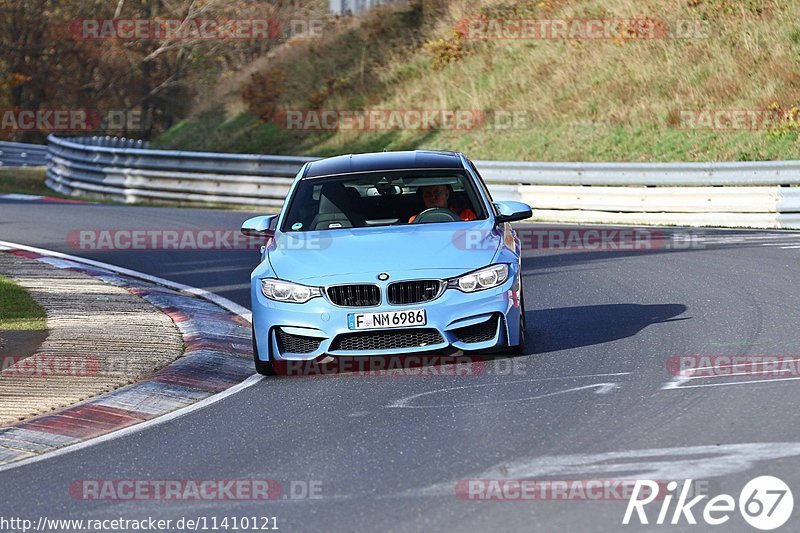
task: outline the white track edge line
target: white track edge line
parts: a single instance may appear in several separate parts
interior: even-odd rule
[[[212,302],[251,322],[251,313],[248,309],[225,298],[202,289],[175,282],[140,272],[98,261],[44,249],[0,240],[0,246],[27,251],[43,255],[72,261],[109,270],[120,274],[154,283],[180,291],[185,292]]]
[[[226,390],[185,407],[177,409],[166,414],[134,425],[57,449],[0,466],[0,472],[2,472],[87,448],[122,437],[140,432],[152,427],[175,419],[218,402],[261,381],[264,377],[258,374],[253,374],[243,381]]]
[[[264,377],[258,374],[254,374],[236,385],[193,404],[143,422],[93,438],[0,466],[0,472],[2,472],[90,447],[108,441],[145,430],[156,425],[167,422],[220,401],[261,381]],[[194,295],[212,302],[249,321],[252,315],[247,309],[227,299],[204,290],[110,264],[35,247],[0,240],[0,247],[23,250],[46,256],[64,259],[101,268],[124,275],[148,281]]]

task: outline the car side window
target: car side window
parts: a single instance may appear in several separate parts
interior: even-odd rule
[[[474,174],[477,178],[479,185],[484,192],[486,196],[489,200],[490,207],[495,216],[497,215],[497,212],[493,202],[494,202],[491,194],[482,177],[474,164],[471,160],[467,159],[470,168]]]

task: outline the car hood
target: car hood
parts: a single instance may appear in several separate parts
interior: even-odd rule
[[[387,272],[396,280],[402,271],[416,271],[448,270],[454,275],[491,264],[502,242],[502,232],[492,226],[491,220],[469,222],[441,223],[332,230],[296,233],[278,233],[268,248],[267,258],[278,278],[297,281],[325,278],[326,282],[357,281],[373,281],[378,273]]]

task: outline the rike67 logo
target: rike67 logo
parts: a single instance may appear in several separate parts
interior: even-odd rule
[[[751,526],[760,530],[773,530],[785,524],[790,517],[793,509],[793,496],[791,490],[781,479],[771,476],[760,476],[749,481],[740,492],[737,503],[733,496],[726,494],[717,495],[700,505],[709,495],[702,494],[690,498],[692,480],[685,480],[679,490],[679,483],[673,480],[667,484],[667,494],[660,499],[660,506],[657,517],[654,523],[658,525],[668,524],[675,525],[683,523],[694,525],[698,523],[695,513],[700,515],[705,524],[714,526],[725,524],[735,512],[738,502],[738,510],[744,520]],[[652,516],[648,517],[645,507],[656,500],[659,495],[658,482],[647,480],[637,480],[627,506],[622,523],[628,526],[634,518],[642,525],[651,524]],[[672,500],[677,500],[673,509]]]

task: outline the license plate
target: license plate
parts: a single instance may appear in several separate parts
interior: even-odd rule
[[[357,330],[387,328],[395,328],[413,326],[421,326],[426,324],[426,311],[422,309],[411,310],[369,313],[356,313],[348,315],[348,327],[352,330]]]

